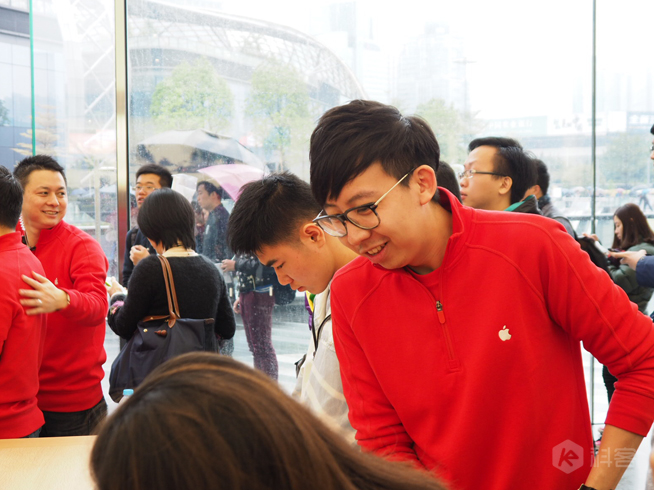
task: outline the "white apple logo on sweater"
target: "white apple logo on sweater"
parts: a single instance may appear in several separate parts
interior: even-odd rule
[[[502,330],[501,329],[498,333],[499,337],[502,341],[506,341],[510,339],[512,337],[507,328],[506,325],[505,325]]]

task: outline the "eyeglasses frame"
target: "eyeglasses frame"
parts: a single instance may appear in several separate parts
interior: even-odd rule
[[[382,200],[417,168],[416,166],[401,178],[385,193],[375,202],[357,206],[348,209],[342,213],[331,215],[322,215],[322,210],[317,217],[311,221],[315,223],[327,234],[341,238],[348,235],[346,221],[361,229],[366,230],[371,230],[378,227],[381,223],[381,219],[376,210],[379,204]],[[375,226],[367,227],[360,225],[356,223],[346,216],[347,214],[354,210],[361,209],[364,208],[368,208],[374,213],[377,218],[378,222]],[[337,219],[342,223],[346,233],[342,235],[333,235],[321,225],[320,221],[328,218],[331,219]]]

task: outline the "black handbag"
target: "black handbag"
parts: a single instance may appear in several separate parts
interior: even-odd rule
[[[116,403],[122,398],[124,389],[134,389],[142,382],[144,378],[158,366],[173,357],[193,351],[217,351],[217,344],[214,329],[214,319],[191,319],[181,318],[170,264],[165,257],[159,255],[162,266],[170,314],[162,316],[149,316],[140,321],[134,334],[122,349],[112,364],[109,380],[110,384],[109,394]]]

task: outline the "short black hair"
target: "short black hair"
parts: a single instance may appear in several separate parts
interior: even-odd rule
[[[372,101],[354,100],[347,104],[330,109],[320,119],[310,139],[310,179],[312,192],[319,204],[323,207],[329,197],[337,197],[347,183],[362,173],[373,164],[379,162],[386,173],[398,179],[417,167],[423,165],[429,165],[435,172],[438,170],[440,151],[436,137],[426,121],[416,116],[404,117],[397,108]],[[401,185],[408,185],[408,181],[404,180]]]
[[[503,148],[516,147],[520,149],[523,149],[522,145],[516,140],[512,138],[502,137],[480,137],[482,138],[477,138],[471,141],[468,146],[468,151],[470,152],[478,147],[483,146],[491,146],[497,148]]]
[[[13,173],[15,178],[17,179],[24,190],[29,180],[29,176],[33,171],[42,170],[47,170],[55,172],[59,172],[62,176],[66,185],[67,185],[67,181],[64,169],[54,158],[48,155],[35,155],[21,160],[16,166]]]
[[[520,143],[511,138],[497,137],[486,137],[482,138],[478,138],[470,142],[469,147],[469,152],[481,146],[490,146],[496,148],[497,152],[494,159],[494,166],[493,171],[503,175],[511,177],[512,181],[510,196],[510,200],[511,204],[521,201],[525,196],[526,191],[537,183],[537,171],[532,156],[525,151]],[[491,176],[495,179],[500,177]]]
[[[533,160],[537,173],[537,184],[540,188],[543,195],[546,195],[548,192],[550,181],[550,175],[547,167],[545,163],[540,159],[534,158]]]
[[[15,229],[21,213],[23,197],[23,189],[18,181],[6,167],[0,165],[0,226],[11,229]]]
[[[136,174],[137,181],[140,175],[147,174],[154,174],[159,176],[160,183],[162,187],[171,188],[172,186],[173,178],[170,172],[164,167],[160,165],[156,164],[146,164],[139,168]]]
[[[197,183],[196,187],[196,191],[198,190],[200,186],[204,186],[204,190],[210,195],[215,192],[221,199],[224,197],[224,193],[222,189],[222,187],[218,187],[212,183],[208,181],[201,181]]]
[[[195,215],[192,207],[188,200],[179,193],[168,188],[162,188],[152,193],[144,200],[137,219],[140,230],[148,238],[156,243],[161,242],[166,249],[181,245],[189,249],[195,249]]]
[[[438,169],[436,173],[437,183],[439,187],[443,187],[449,191],[461,202],[460,189],[459,182],[452,167],[444,161],[440,161]]]
[[[321,207],[313,197],[310,186],[291,172],[271,173],[259,180],[248,183],[243,188],[242,192],[231,213],[228,224],[228,237],[230,248],[237,253],[257,253],[265,246],[273,246],[286,241],[292,241],[299,226],[310,221],[320,213]]]
[[[654,124],[650,130],[650,133],[654,135]]]

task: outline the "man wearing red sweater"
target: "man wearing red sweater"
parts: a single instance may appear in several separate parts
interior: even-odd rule
[[[0,166],[0,282],[3,286],[0,301],[0,439],[37,436],[44,421],[43,416],[37,405],[38,375],[45,335],[46,323],[45,315],[27,316],[20,302],[19,288],[25,287],[20,275],[29,274],[33,271],[43,274],[43,270],[39,262],[22,243],[20,233],[16,232],[22,204],[22,190],[19,184],[5,167]]]
[[[325,112],[311,138],[311,190],[324,211],[314,220],[361,256],[338,271],[333,280],[331,301],[335,345],[352,423],[360,446],[392,459],[408,461],[433,471],[459,490],[501,490],[527,488],[567,490],[586,488],[601,490],[615,489],[629,460],[654,419],[654,328],[604,272],[595,267],[558,222],[536,215],[477,210],[459,204],[448,191],[437,187],[435,174],[439,161],[439,146],[429,126],[419,118],[402,116],[396,108],[369,101],[355,101]],[[593,444],[579,341],[619,378],[597,459],[593,462]]]
[[[23,187],[22,221],[24,228],[24,241],[44,266],[45,277],[33,271],[30,277],[23,275],[23,280],[34,289],[21,290],[23,304],[28,315],[48,313],[48,325],[39,380],[38,404],[46,420],[40,436],[66,436],[90,434],[96,424],[106,416],[107,408],[100,383],[104,375],[102,366],[106,359],[104,348],[105,320],[108,305],[105,285],[108,263],[100,246],[90,235],[63,221],[67,205],[66,179],[63,168],[50,156],[39,155],[23,159],[15,168],[14,174]]]

